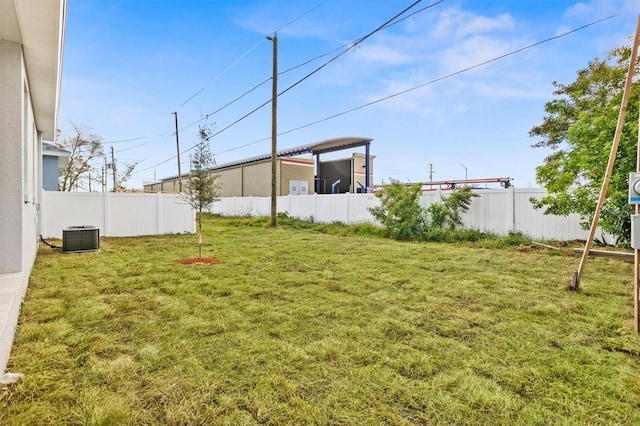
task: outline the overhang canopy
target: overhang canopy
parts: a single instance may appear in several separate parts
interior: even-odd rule
[[[29,1],[21,0],[0,0],[0,39],[22,45],[37,129],[43,133],[43,139],[53,140],[56,133],[57,112],[59,103],[59,98],[66,12],[66,0]]]
[[[361,137],[343,137],[341,138],[334,138],[311,144],[303,145],[278,151],[276,155],[278,158],[295,156],[310,153],[314,155],[348,149],[366,145],[374,139]],[[263,161],[271,159],[270,153],[218,165],[213,168],[215,170],[223,169],[251,163]]]

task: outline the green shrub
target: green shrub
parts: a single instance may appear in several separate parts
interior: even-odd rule
[[[428,223],[426,211],[419,205],[419,198],[421,194],[421,185],[406,186],[399,181],[393,179],[390,184],[385,187],[383,192],[376,193],[376,195],[381,201],[381,205],[368,209],[372,215],[383,227],[386,231],[388,236],[397,240],[421,240]]]

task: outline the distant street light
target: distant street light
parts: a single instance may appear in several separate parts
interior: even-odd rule
[[[460,163],[460,164],[465,170],[465,180],[469,179],[468,178],[467,171],[467,167],[464,165]]]

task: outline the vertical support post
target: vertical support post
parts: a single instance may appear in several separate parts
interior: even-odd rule
[[[117,191],[117,172],[114,154],[114,149],[112,145],[111,148],[112,167],[113,179],[113,187],[112,191],[115,192]]]
[[[316,184],[316,188],[315,193],[318,194],[320,193],[321,185],[321,180],[320,182],[321,177],[320,170],[320,154],[319,151],[316,155]]]
[[[182,194],[182,182],[181,165],[180,152],[179,141],[178,118],[178,113],[176,112],[172,112],[175,116],[175,127],[177,154],[178,177],[178,192]]]
[[[580,281],[593,241],[603,205],[604,205],[609,182],[612,176],[613,168],[618,147],[621,136],[629,96],[632,83],[637,56],[638,45],[640,38],[640,14],[637,20],[637,26],[630,58],[629,67],[625,84],[616,128],[608,162],[599,197],[585,246],[579,266],[578,271],[574,273],[570,284],[569,289],[574,290],[578,290]]]
[[[278,95],[277,90],[277,78],[278,74],[277,61],[277,33],[274,33],[274,37],[266,37],[273,42],[273,62],[272,91],[272,133],[271,137],[272,141],[271,154],[271,220],[270,227],[277,227],[277,99]]]
[[[365,180],[365,184],[366,192],[368,193],[370,186],[370,144],[368,141],[365,146],[365,175],[366,173]]]

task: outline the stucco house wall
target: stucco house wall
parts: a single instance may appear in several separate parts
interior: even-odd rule
[[[37,250],[38,243],[39,205],[41,198],[42,176],[42,138],[53,140],[55,135],[60,84],[66,0],[50,0],[43,3],[25,0],[1,0],[0,5],[0,168],[3,172],[3,183],[0,187],[0,262],[0,379],[2,379],[8,358],[21,302],[24,295]]]
[[[42,189],[46,191],[59,191],[59,179],[69,159],[70,152],[60,148],[48,142],[42,142]]]

